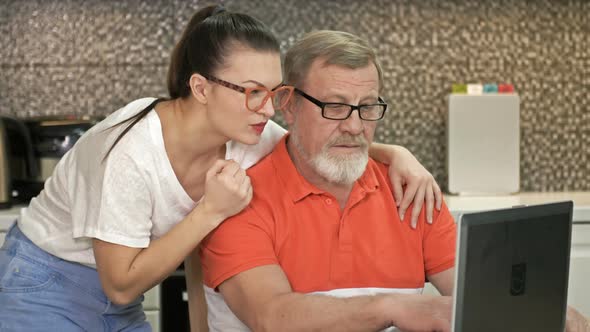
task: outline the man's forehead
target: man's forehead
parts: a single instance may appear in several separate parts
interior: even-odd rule
[[[317,91],[316,93],[317,97],[335,95],[350,95],[351,91],[363,95],[373,95],[377,96],[379,91],[379,81],[376,69],[373,73],[369,67],[352,69],[340,66],[334,67],[325,67],[323,71],[317,70],[311,74],[308,80],[306,80],[306,87]]]
[[[376,67],[372,62],[360,67],[352,67],[339,64],[331,64],[324,61],[316,60],[311,67],[307,75],[307,79],[322,79],[331,80],[335,79],[344,80],[359,80],[375,82],[378,84],[379,80],[378,72]]]

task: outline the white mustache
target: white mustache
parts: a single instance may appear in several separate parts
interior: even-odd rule
[[[364,148],[368,147],[368,143],[366,139],[361,135],[355,135],[357,136],[349,135],[341,135],[328,142],[327,146],[342,145],[358,145],[363,148]]]

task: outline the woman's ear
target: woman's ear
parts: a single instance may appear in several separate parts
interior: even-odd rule
[[[207,88],[208,86],[208,80],[203,76],[199,74],[195,73],[196,74],[192,74],[189,80],[189,84],[191,91],[192,96],[200,102],[204,104],[208,103],[207,102],[208,92]]]

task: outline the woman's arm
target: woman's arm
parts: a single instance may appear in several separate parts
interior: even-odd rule
[[[228,217],[239,212],[250,202],[252,195],[250,180],[238,164],[232,161],[219,160],[207,173],[205,188],[205,193],[201,201],[194,210],[162,237],[151,242],[147,248],[133,248],[96,239],[93,240],[94,252],[97,268],[103,289],[110,300],[117,304],[127,304],[161,281],[176,269],[180,264],[199,244],[204,237]]]
[[[442,202],[442,194],[440,188],[432,176],[412,154],[409,150],[401,146],[395,145],[388,145],[377,143],[372,143],[370,147],[369,153],[372,158],[389,165],[389,174],[393,188],[395,200],[399,208],[399,215],[403,221],[407,208],[413,203],[411,223],[413,228],[416,228],[417,221],[424,202],[426,202],[426,217],[428,222],[432,224],[433,209],[436,202],[436,208],[440,210]],[[405,185],[405,192],[403,188]]]
[[[206,212],[202,207],[198,206],[193,212],[162,237],[150,243],[149,248],[134,248],[107,242],[97,239],[93,239],[94,253],[98,271],[104,291],[111,301],[117,304],[124,305],[130,303],[146,291],[162,281],[178,267],[186,257],[214,227],[216,217]]]

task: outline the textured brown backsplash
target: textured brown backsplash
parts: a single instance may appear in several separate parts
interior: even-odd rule
[[[521,191],[590,190],[590,0],[516,0],[485,1],[473,0],[333,0],[329,1],[261,0],[222,1],[230,9],[252,14],[273,27],[286,49],[301,35],[313,29],[332,29],[348,31],[366,38],[377,49],[385,71],[384,97],[391,106],[377,132],[375,140],[407,146],[433,173],[439,182],[446,186],[445,161],[445,100],[452,83],[513,83],[521,97]],[[165,79],[169,52],[194,10],[212,2],[173,0],[106,0],[0,0],[0,113],[26,117],[45,115],[106,115],[137,97],[166,95]]]

